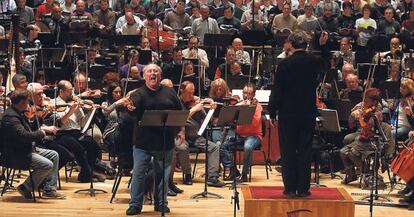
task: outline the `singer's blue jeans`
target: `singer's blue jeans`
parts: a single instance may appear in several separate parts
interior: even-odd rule
[[[137,207],[142,210],[144,192],[145,192],[144,186],[145,182],[144,178],[152,158],[153,157],[154,180],[155,184],[154,195],[154,206],[161,206],[162,204],[163,190],[162,192],[163,158],[163,151],[150,151],[138,148],[134,146],[133,149],[133,159],[134,161],[130,195],[131,195],[131,199],[129,205]],[[171,169],[171,165],[173,153],[173,150],[165,150],[165,160],[164,183],[164,188],[165,192],[164,197],[165,205],[168,205],[166,196],[168,184],[169,177]]]

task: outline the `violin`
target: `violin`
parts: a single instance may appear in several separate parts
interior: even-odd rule
[[[214,99],[208,98],[200,99],[200,98],[195,96],[192,100],[186,103],[186,106],[190,108],[191,108],[201,103],[202,104],[204,108],[208,109],[215,108],[216,104],[221,104],[222,106],[222,103],[218,103],[213,100]]]
[[[401,105],[407,115],[412,115],[413,113],[412,107],[414,106],[414,96],[411,95],[401,99]]]
[[[59,112],[63,112],[66,108],[67,107],[71,105],[67,103],[54,105],[49,103],[44,103],[41,105],[30,105],[26,111],[25,110],[24,114],[29,120],[33,120],[35,117],[43,119],[45,118],[53,112],[55,111]]]
[[[0,106],[5,106],[3,105],[9,106],[10,104],[10,99],[11,98],[7,97],[2,96],[1,98],[0,96]]]
[[[359,119],[360,126],[363,128],[367,127],[369,124],[369,120],[372,114],[375,110],[376,109],[375,106],[373,106],[368,108],[367,108],[363,110]]]

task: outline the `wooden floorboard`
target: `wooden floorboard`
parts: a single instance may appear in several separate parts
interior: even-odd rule
[[[67,184],[62,177],[62,188],[61,192],[67,196],[67,200],[52,200],[40,199],[36,204],[30,201],[26,201],[16,192],[10,191],[0,198],[0,217],[15,217],[26,216],[31,217],[40,216],[44,217],[53,216],[81,217],[98,216],[125,216],[125,211],[128,207],[129,196],[129,192],[126,188],[129,177],[124,177],[121,184],[116,198],[112,204],[109,203],[111,193],[99,194],[95,197],[83,194],[74,194],[76,190],[87,188],[89,185],[75,182],[76,173],[74,173]],[[197,168],[197,175],[194,185],[188,186],[180,184],[181,178],[180,174],[176,173],[176,180],[185,192],[176,197],[169,197],[169,206],[172,212],[167,216],[218,217],[222,217],[233,216],[233,207],[230,202],[233,191],[227,187],[223,188],[209,188],[209,191],[220,194],[225,198],[223,199],[212,199],[214,198],[191,200],[190,196],[203,190],[203,178],[199,177],[204,169],[203,165]],[[268,186],[271,185],[282,185],[280,174],[274,170],[270,174],[270,179],[267,181],[264,166],[253,166],[253,177],[250,185]],[[414,211],[409,211],[405,208],[374,207],[374,216],[379,217],[414,217]],[[329,187],[343,187],[350,193],[363,192],[368,193],[368,191],[362,191],[354,185],[348,186],[341,185],[339,179],[332,180],[328,175],[322,175],[320,182]],[[369,206],[356,205],[355,212],[355,217],[364,217],[369,216]],[[113,180],[108,180],[104,183],[96,183],[95,187],[110,192],[113,184]],[[145,205],[143,209],[143,216],[160,216],[160,213],[154,212],[152,205]],[[237,216],[243,216],[243,196],[240,189],[241,210],[237,211]],[[398,198],[392,197],[393,201],[398,201]],[[380,193],[389,193],[389,189]],[[360,197],[352,196],[356,200]],[[63,170],[61,176],[64,177]],[[391,193],[395,194],[396,190]]]

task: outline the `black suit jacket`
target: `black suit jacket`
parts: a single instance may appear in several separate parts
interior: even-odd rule
[[[21,114],[13,108],[9,107],[5,112],[1,124],[3,141],[2,160],[2,164],[7,167],[17,168],[22,169],[29,169],[31,162],[32,142],[40,142],[45,135],[39,130],[32,132],[29,124],[26,118],[23,114]]]
[[[304,117],[315,116],[317,111],[316,108],[316,88],[318,84],[318,78],[324,67],[322,59],[315,56],[304,51],[297,51],[291,56],[281,61],[278,66],[274,81],[274,85],[270,96],[268,109],[272,118],[275,118],[276,114],[287,117]]]

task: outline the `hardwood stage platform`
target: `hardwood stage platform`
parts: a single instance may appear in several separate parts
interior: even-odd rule
[[[112,194],[99,194],[95,197],[83,194],[74,194],[76,190],[87,188],[90,185],[86,183],[75,183],[77,173],[73,174],[68,183],[65,184],[63,170],[61,170],[62,184],[62,188],[61,192],[68,196],[66,200],[52,200],[40,199],[36,204],[30,201],[26,201],[16,192],[10,191],[0,198],[0,217],[61,217],[92,217],[100,216],[105,217],[126,216],[125,212],[128,207],[129,197],[129,192],[126,188],[129,177],[124,177],[121,184],[116,198],[112,204],[108,203]],[[176,197],[169,197],[169,206],[172,212],[166,216],[216,217],[228,217],[233,216],[233,207],[230,202],[233,191],[227,187],[223,188],[209,188],[210,192],[221,194],[225,199],[215,199],[211,198],[194,200],[190,199],[190,196],[203,190],[203,178],[200,177],[204,170],[204,165],[199,163],[194,185],[190,186],[181,185],[181,174],[177,172],[175,179],[179,185],[185,192]],[[263,165],[253,166],[253,173],[251,185],[258,186],[282,186],[281,175],[274,170],[270,174],[270,179],[267,181]],[[404,208],[374,207],[374,217],[414,217],[414,212]],[[339,179],[332,180],[328,175],[321,174],[321,183],[330,187],[336,187],[345,188],[349,194],[354,193],[369,192],[360,190],[356,185],[347,186],[341,185]],[[355,217],[364,217],[369,216],[369,206],[355,205]],[[160,213],[154,212],[152,205],[145,205],[141,216],[160,216]],[[95,183],[96,188],[103,189],[111,192],[113,180],[108,180],[103,183]],[[243,195],[239,187],[240,195],[240,204],[241,210],[237,211],[237,216],[243,216],[244,210],[244,202]],[[392,197],[393,201],[398,201],[398,198]],[[388,193],[388,189],[380,193]],[[353,197],[355,201],[360,197]],[[391,194],[397,193],[395,189]],[[17,182],[14,186],[18,186]]]

